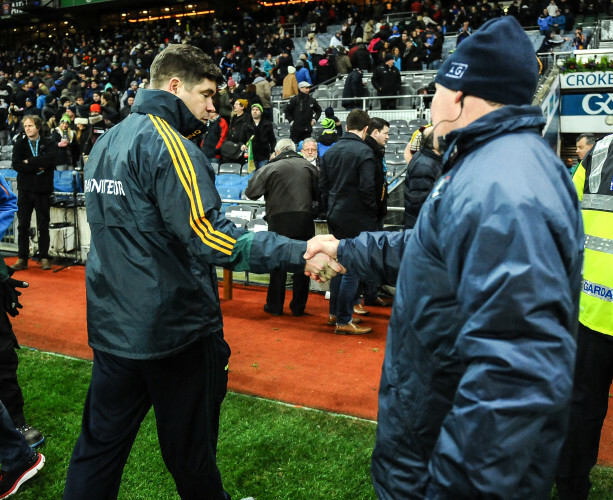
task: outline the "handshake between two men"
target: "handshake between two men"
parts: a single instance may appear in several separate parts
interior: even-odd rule
[[[319,282],[324,282],[328,281],[339,273],[343,274],[347,271],[343,266],[336,261],[337,252],[339,241],[332,235],[318,235],[307,241],[307,250],[303,257],[307,261],[305,267],[305,275],[309,276],[310,278]]]

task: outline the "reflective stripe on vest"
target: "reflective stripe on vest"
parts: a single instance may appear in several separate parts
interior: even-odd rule
[[[602,170],[607,158],[608,150],[610,145],[613,140],[613,134],[612,134],[597,142],[592,153],[591,170],[588,184],[590,193],[597,193],[600,187],[602,180]]]
[[[584,193],[583,198],[581,204],[581,208],[584,209],[600,210],[603,211],[613,212],[613,196],[605,195],[594,194],[590,194]]]
[[[597,237],[589,234],[585,236],[585,240],[584,247],[587,249],[613,254],[613,240]]]

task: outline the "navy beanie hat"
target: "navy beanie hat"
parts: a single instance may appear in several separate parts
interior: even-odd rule
[[[511,105],[522,105],[531,104],[537,85],[539,68],[533,45],[521,26],[511,15],[488,21],[470,37],[463,41],[453,53],[443,62],[436,75],[435,82],[450,90],[462,91],[466,94],[502,104]]]

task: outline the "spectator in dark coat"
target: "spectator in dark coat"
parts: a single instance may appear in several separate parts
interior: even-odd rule
[[[306,82],[301,82],[299,86],[299,93],[290,100],[285,110],[286,119],[291,122],[290,135],[291,139],[297,144],[302,140],[311,136],[313,126],[317,121],[321,115],[322,111],[321,107],[313,97],[309,95],[310,85]]]
[[[347,99],[350,98],[362,97],[366,95],[366,89],[364,84],[362,70],[357,67],[346,77],[342,95],[343,99],[342,106],[349,111],[356,108],[363,109],[362,101],[358,99],[353,100]]]
[[[394,64],[393,55],[389,54],[385,56],[384,63],[376,68],[375,69],[371,80],[379,96],[391,96],[398,95],[401,85],[401,80],[400,73]],[[387,109],[392,110],[396,109],[396,99],[381,99],[381,109]]]
[[[362,43],[362,38],[357,38],[355,47],[351,48],[348,55],[353,68],[359,68],[365,71],[370,71],[371,67],[371,59],[370,54],[364,43]]]
[[[263,109],[262,105],[257,103],[251,106],[251,114],[254,126],[254,138],[252,143],[253,153],[256,169],[258,169],[267,164],[274,149],[276,143],[276,139],[272,123],[263,117]]]
[[[238,143],[243,151],[246,150],[246,144],[249,139],[254,133],[254,127],[250,115],[244,110],[248,109],[248,101],[245,99],[237,99],[234,104],[234,115],[231,119],[228,133],[227,140]],[[238,158],[223,157],[222,162],[230,162],[237,161]]]
[[[404,224],[405,228],[413,228],[421,208],[427,197],[441,173],[442,167],[442,156],[434,149],[432,133],[432,127],[426,127],[422,132],[422,138],[420,148],[413,156],[408,166],[404,184],[404,203],[405,207]]]

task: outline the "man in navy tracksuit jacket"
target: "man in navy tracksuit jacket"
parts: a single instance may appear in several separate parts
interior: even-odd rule
[[[93,147],[85,171],[86,211],[91,230],[91,247],[86,270],[87,312],[89,344],[94,350],[92,377],[84,409],[82,428],[70,461],[64,499],[109,499],[117,496],[123,469],[143,417],[154,406],[162,455],[182,499],[227,499],[215,461],[220,407],[226,392],[229,348],[224,339],[215,266],[266,273],[278,268],[298,272],[305,266],[302,256],[307,244],[267,232],[251,233],[237,228],[220,213],[221,201],[214,185],[214,174],[209,162],[191,138],[200,133],[208,113],[214,110],[212,100],[220,75],[219,69],[200,49],[187,45],[172,45],[157,55],[151,66],[151,90],[139,91],[129,116],[102,136]],[[306,270],[319,265],[307,262]]]
[[[376,494],[382,499],[548,499],[567,425],[571,394],[583,246],[583,227],[576,194],[564,166],[539,133],[545,122],[539,106],[530,106],[536,87],[538,70],[531,42],[513,17],[493,19],[468,39],[444,62],[436,77],[437,90],[431,107],[435,138],[444,155],[442,175],[424,204],[413,230],[394,233],[362,233],[359,237],[338,243],[330,236],[311,241],[309,250],[325,250],[360,276],[378,276],[397,286],[387,340],[379,394],[378,430],[371,468]]]

